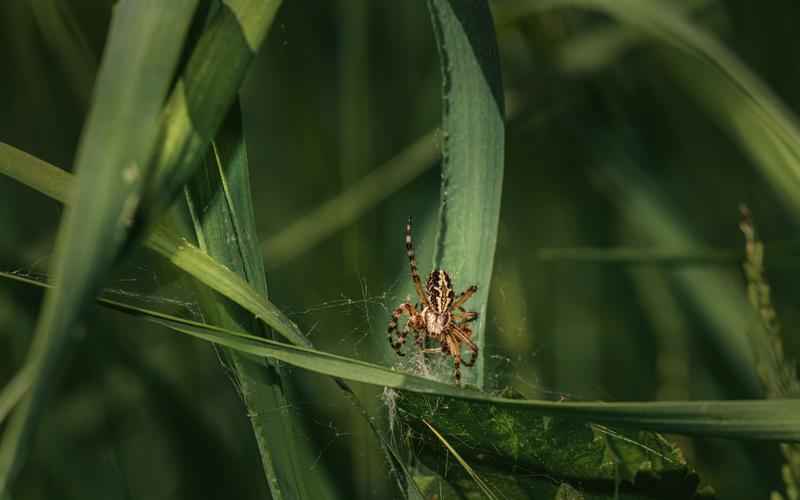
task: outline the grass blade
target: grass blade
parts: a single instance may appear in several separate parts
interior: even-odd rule
[[[237,104],[231,109],[212,146],[212,151],[203,167],[197,172],[186,189],[189,208],[194,217],[195,236],[210,257],[235,273],[248,283],[266,300],[267,287],[263,265],[256,241],[251,235],[255,233],[255,221],[250,193],[249,171],[239,109]],[[272,362],[263,362],[230,350],[226,356],[235,371],[237,386],[246,406],[261,457],[267,483],[274,499],[331,497],[331,492],[310,494],[310,487],[324,485],[320,477],[311,478],[301,466],[296,453],[308,443],[298,438],[291,413],[279,409],[292,407],[282,367]],[[227,299],[200,290],[201,306],[209,322],[230,329],[247,330],[270,335],[246,309],[232,307]]]
[[[196,246],[176,237],[171,230],[162,225],[155,228],[146,240],[145,245],[166,258],[174,265],[234,302],[264,321],[291,342],[300,345],[310,345],[307,339],[293,322],[238,275],[220,264]],[[72,174],[6,144],[0,143],[0,172],[52,198],[69,206],[71,199],[70,193],[74,190],[74,178]]]
[[[33,373],[33,386],[12,417],[0,444],[0,493],[7,489],[20,465],[39,414],[49,377],[62,355],[68,331],[85,303],[91,299],[124,242],[140,197],[140,189],[155,142],[158,114],[169,87],[188,26],[196,6],[196,0],[183,0],[167,3],[152,0],[137,2],[121,1],[115,8],[109,37],[97,81],[91,109],[83,133],[76,158],[77,188],[75,203],[68,209],[58,235],[52,272],[56,285],[46,296],[27,361]]]
[[[159,142],[154,159],[154,173],[145,196],[144,208],[147,212],[142,215],[142,228],[148,228],[172,201],[208,152],[208,144],[215,136],[237,94],[248,68],[270,27],[281,0],[223,0],[197,43],[184,72],[166,104],[162,119]]]
[[[518,411],[523,415],[551,415],[667,433],[720,437],[736,439],[800,442],[800,399],[709,401],[631,402],[586,402],[525,400],[500,397],[413,375],[401,373],[373,364],[308,348],[287,344],[194,322],[100,297],[98,303],[126,314],[138,315],[162,325],[173,331],[232,348],[251,355],[276,359],[306,370],[367,384],[382,386],[443,398],[438,404],[446,404],[448,398],[471,401],[477,404],[496,405]],[[35,286],[48,287],[47,283],[0,271],[0,277]]]
[[[487,1],[449,0],[429,0],[428,4],[439,50],[443,84],[443,159],[439,230],[433,266],[451,273],[457,287],[464,288],[476,283],[479,288],[475,296],[467,305],[485,318],[497,239],[503,175],[504,145],[504,103],[497,44],[490,10]],[[464,382],[484,387],[485,320],[478,320],[473,336],[480,350],[474,369],[464,371]],[[439,375],[449,378],[451,373]]]

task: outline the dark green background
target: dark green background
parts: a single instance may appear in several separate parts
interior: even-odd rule
[[[741,251],[738,204],[748,204],[767,247],[767,266],[789,356],[797,351],[796,224],[745,152],[674,80],[644,40],[595,59],[592,71],[570,72],[558,55],[564,46],[600,29],[615,29],[604,18],[566,11],[532,17],[498,31],[505,87],[524,103],[509,123],[501,226],[487,320],[488,384],[492,389],[512,385],[528,397],[621,400],[746,398],[752,396],[709,339],[707,315],[672,278],[687,263],[643,265],[581,263],[540,259],[539,249],[575,246],[664,248],[660,223],[642,214],[634,228],[611,178],[651,198],[700,246]],[[261,239],[272,237],[437,126],[440,119],[440,69],[425,1],[286,0],[240,93]],[[32,456],[16,489],[16,498],[265,498],[268,494],[244,409],[211,347],[93,308],[75,331],[73,355],[62,368],[60,386],[51,401]],[[271,299],[308,332],[318,348],[373,361],[395,363],[382,331],[408,280],[402,238],[403,221],[411,214],[419,221],[415,232],[422,271],[429,271],[434,237],[423,229],[437,210],[440,171],[434,163],[425,173],[359,218],[358,222],[279,266],[266,260]],[[83,0],[10,1],[0,4],[0,140],[70,170],[109,20],[111,2]],[[371,433],[327,379],[292,370],[305,404],[292,409],[320,453],[316,467],[325,468],[346,499],[397,496]],[[717,35],[776,93],[790,112],[800,105],[800,66],[797,62],[797,2],[710,1],[692,13],[694,21]],[[5,178],[0,178],[0,270],[44,273],[62,208],[56,203]],[[688,459],[723,498],[767,498],[770,490],[781,488],[779,455],[776,446],[681,439]],[[11,283],[0,286],[0,380],[8,380],[23,358],[41,298],[40,293]],[[107,284],[111,290],[159,296],[147,304],[193,314],[191,290],[163,274],[158,261],[143,251]],[[745,287],[736,259],[710,260],[700,265]],[[87,40],[88,52],[69,52],[56,26],[65,20]],[[361,388],[359,393],[375,413],[383,411],[375,390]]]

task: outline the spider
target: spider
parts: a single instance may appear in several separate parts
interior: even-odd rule
[[[431,272],[424,289],[417,269],[417,264],[413,247],[411,226],[412,222],[410,216],[405,227],[405,239],[406,253],[410,263],[411,277],[422,306],[420,311],[420,304],[402,303],[393,312],[388,327],[388,341],[399,356],[405,356],[400,350],[405,343],[406,336],[413,330],[417,347],[424,353],[441,353],[454,357],[454,374],[456,383],[460,384],[461,377],[460,368],[462,363],[469,368],[474,365],[479,349],[471,339],[472,331],[467,324],[478,318],[478,312],[466,311],[462,306],[477,290],[477,286],[471,286],[456,297],[454,291],[451,278],[446,271],[438,269]],[[461,358],[461,343],[465,343],[472,353],[469,362]],[[398,325],[404,313],[409,316],[406,326],[398,330]],[[428,337],[441,345],[436,348],[425,348]]]

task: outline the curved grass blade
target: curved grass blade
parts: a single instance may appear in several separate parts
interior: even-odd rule
[[[650,0],[526,0],[507,3],[498,11],[498,24],[512,23],[532,13],[559,8],[578,8],[604,13],[660,42],[665,50],[658,50],[654,53],[665,62],[664,66],[740,143],[760,169],[785,204],[796,216],[800,215],[800,128],[796,118],[777,96],[730,51],[711,35],[693,25],[669,3]]]
[[[504,103],[497,43],[488,3],[484,0],[429,0],[428,4],[439,50],[443,84],[442,105],[443,155],[439,229],[433,267],[446,270],[453,278],[457,287],[465,288],[476,283],[479,291],[467,305],[485,317],[488,294],[491,280],[498,229],[503,175],[504,145]],[[464,381],[483,388],[484,372],[485,320],[478,320],[473,337],[480,350],[474,368],[464,372]],[[442,378],[451,378],[451,373],[441,373]]]
[[[255,355],[274,358],[304,369],[348,380],[437,396],[467,399],[479,403],[513,407],[539,414],[579,418],[592,422],[614,424],[659,432],[732,438],[799,442],[800,436],[800,399],[738,401],[726,401],[621,403],[585,402],[558,402],[511,399],[489,396],[481,392],[464,389],[445,383],[392,371],[383,367],[348,358],[232,332],[226,332],[203,325],[178,324],[173,320],[159,319],[155,321],[176,331]]]
[[[153,161],[153,174],[146,191],[143,206],[146,212],[141,215],[141,228],[147,230],[169,205],[207,154],[209,143],[215,136],[237,94],[248,68],[271,25],[282,0],[222,0],[220,8],[215,11],[193,52],[164,109],[156,152]]]
[[[164,326],[171,330],[231,348],[251,355],[276,359],[303,369],[356,382],[382,386],[445,398],[440,404],[446,404],[449,397],[481,404],[496,405],[536,415],[550,415],[629,427],[659,432],[736,439],[800,442],[800,399],[709,401],[631,402],[561,402],[504,398],[409,374],[394,371],[381,366],[308,348],[291,345],[195,322],[100,297],[99,304],[126,314],[141,316]],[[47,283],[1,271],[0,277],[35,286],[50,287]]]
[[[296,325],[270,302],[238,275],[217,262],[196,246],[183,239],[177,238],[172,231],[163,226],[157,226],[150,234],[144,245],[165,257],[174,265],[255,315],[293,343],[308,346],[309,342]],[[52,198],[69,206],[74,188],[74,178],[72,174],[6,144],[0,143],[0,172]]]
[[[48,381],[66,346],[67,333],[83,307],[93,296],[124,242],[140,198],[140,189],[155,142],[158,114],[169,87],[188,26],[196,6],[197,0],[182,0],[166,3],[154,0],[137,1],[126,0],[118,3],[114,11],[109,37],[95,88],[92,104],[79,146],[76,161],[77,182],[75,203],[68,209],[59,231],[52,270],[56,286],[48,292],[38,321],[26,364],[32,366],[33,386],[13,415],[0,443],[0,492],[6,491],[21,463],[40,412]]]

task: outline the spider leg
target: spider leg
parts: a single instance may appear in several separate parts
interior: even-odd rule
[[[424,350],[425,340],[425,335],[421,334],[418,330],[414,330],[415,336],[415,344],[419,350]]]
[[[461,357],[460,350],[459,340],[452,336],[448,335],[447,338],[447,342],[449,345],[449,352],[453,355],[454,359],[454,375],[456,382],[456,384],[460,386],[461,382],[461,375],[460,368],[462,361]]]
[[[466,311],[463,307],[459,306],[453,313],[453,318],[458,324],[462,324],[474,321],[479,317],[479,313],[472,311]]]
[[[409,332],[408,326],[398,330],[398,324],[403,314],[408,314],[411,318],[418,313],[412,304],[407,303],[403,303],[392,312],[392,318],[388,324],[387,335],[389,343],[399,356],[405,356],[400,350],[404,344],[406,337]],[[393,340],[395,335],[397,336],[397,341]]]
[[[466,326],[459,326],[452,329],[454,336],[460,341],[466,343],[472,354],[469,361],[464,360],[463,364],[468,367],[471,367],[475,364],[479,350],[478,346],[471,340],[472,330]]]
[[[459,295],[455,300],[451,306],[451,309],[455,309],[459,308],[470,298],[476,293],[478,288],[477,285],[472,285]]]
[[[407,256],[409,260],[411,273],[417,295],[418,295],[424,306],[430,306],[430,305],[427,295],[424,290],[417,268],[417,264],[413,245],[411,228],[412,220],[410,216],[405,227],[405,243]]]

